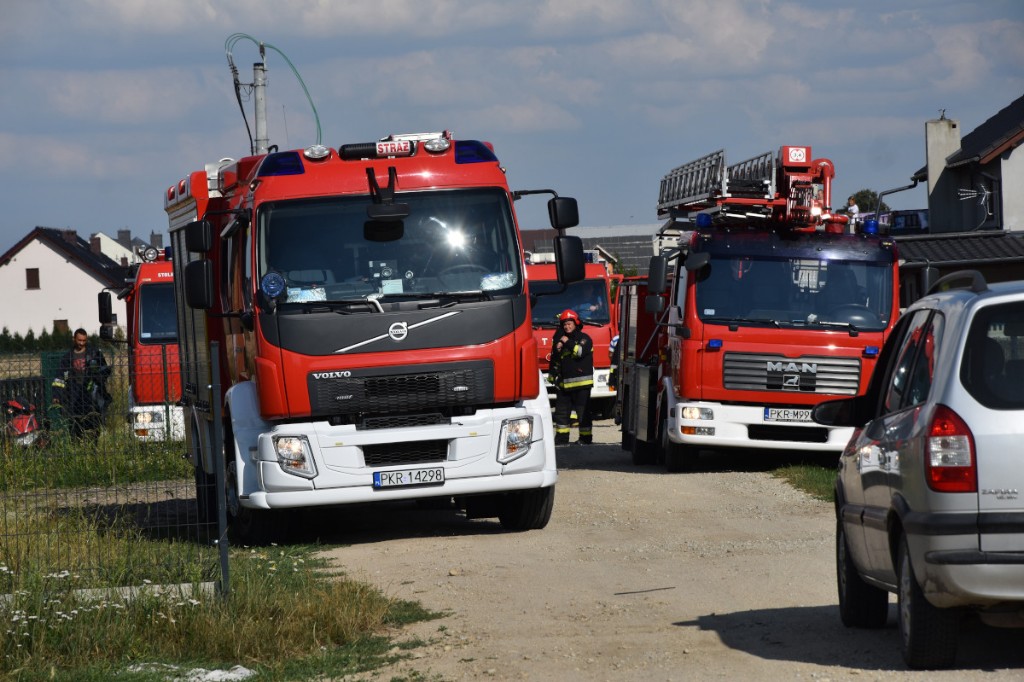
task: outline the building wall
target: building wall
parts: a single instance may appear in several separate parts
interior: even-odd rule
[[[1019,190],[1024,187],[1024,147],[1017,147],[1007,156],[1000,160],[1001,166],[1001,175],[1003,223],[1003,228],[1009,230],[1024,231],[1024,192]]]
[[[6,264],[0,267],[0,291],[6,292],[5,303],[0,318],[0,326],[6,326],[11,334],[20,333],[23,337],[30,329],[38,336],[43,330],[51,331],[55,320],[67,320],[70,331],[80,327],[91,333],[98,333],[99,329],[97,297],[103,286],[87,271],[38,239],[28,244]],[[39,269],[39,289],[27,289],[26,270],[32,268]],[[123,325],[126,315],[125,303],[114,296],[113,309],[119,323]]]

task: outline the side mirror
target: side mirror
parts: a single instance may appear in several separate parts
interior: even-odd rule
[[[710,254],[707,252],[698,252],[689,254],[684,261],[684,266],[687,271],[697,271],[707,266],[710,261]]]
[[[862,395],[858,397],[830,400],[820,403],[812,409],[811,416],[816,423],[828,426],[849,426],[858,427],[863,425],[869,418],[864,412],[866,404]]]
[[[656,314],[661,313],[665,307],[664,299],[659,295],[648,295],[645,300],[645,308],[646,312]]]
[[[184,227],[185,233],[185,242],[186,248],[189,252],[205,254],[211,250],[212,246],[212,226],[208,220],[202,220],[189,223]]]
[[[100,326],[99,335],[100,339],[106,341],[114,341],[114,326],[111,324],[107,324],[105,323]]]
[[[106,291],[101,291],[98,295],[98,314],[100,324],[104,326],[113,324],[112,301],[110,292]]]
[[[549,200],[547,205],[548,207],[549,218],[552,228],[559,229],[563,229],[577,226],[579,224],[578,205],[575,198],[567,197],[556,197]]]
[[[209,259],[201,259],[187,264],[184,269],[184,290],[186,303],[190,308],[208,310],[213,306],[213,285],[212,264]]]
[[[666,256],[653,256],[650,261],[648,275],[648,292],[652,294],[660,294],[665,292],[667,287],[668,260]]]
[[[554,240],[554,245],[557,279],[561,285],[583,280],[585,276],[585,264],[582,241],[578,236],[557,236]]]

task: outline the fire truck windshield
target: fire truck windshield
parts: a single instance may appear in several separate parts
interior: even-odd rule
[[[273,271],[285,279],[285,289],[277,300],[281,303],[360,300],[372,295],[420,297],[463,292],[482,292],[489,296],[515,295],[522,291],[521,258],[507,193],[496,188],[419,192],[396,195],[396,200],[409,206],[409,216],[395,221],[370,220],[367,215],[368,196],[332,197],[263,203],[258,210],[258,268],[260,280]]]
[[[701,320],[707,323],[734,323],[779,326],[820,326],[824,328],[845,327],[865,331],[883,331],[888,324],[892,303],[892,264],[862,261],[818,260],[803,258],[729,257],[714,254],[707,266],[696,272],[696,311]]]
[[[139,288],[139,339],[141,343],[162,343],[175,342],[177,338],[177,323],[173,285],[169,283],[158,283],[156,284],[145,284]]]
[[[532,309],[533,326],[557,327],[557,315],[567,309],[575,310],[583,322],[593,324],[609,324],[610,318],[606,287],[603,281],[598,279],[591,279],[569,284],[565,290],[559,293],[555,293],[561,286],[557,281],[547,280],[531,280],[529,286],[531,295],[537,297]]]

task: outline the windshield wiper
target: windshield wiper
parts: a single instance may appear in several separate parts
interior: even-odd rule
[[[703,319],[703,322],[710,323],[726,324],[731,328],[735,328],[742,324],[747,325],[770,325],[781,329],[781,323],[775,319],[754,319],[739,317],[708,317]]]
[[[824,321],[815,319],[814,321],[808,320],[808,324],[818,325],[825,327],[833,327],[847,329],[849,330],[851,336],[855,336],[859,333],[859,329],[854,324],[847,322]]]

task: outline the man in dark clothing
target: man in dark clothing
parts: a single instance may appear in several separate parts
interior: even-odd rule
[[[570,432],[570,414],[574,410],[579,421],[579,444],[592,444],[592,422],[588,406],[590,394],[593,384],[593,342],[581,329],[582,324],[578,315],[574,310],[565,310],[559,316],[560,327],[552,337],[549,377],[557,390],[554,418],[556,446],[569,444]]]
[[[73,336],[73,347],[61,358],[58,373],[52,384],[54,403],[61,406],[70,422],[72,436],[78,438],[90,431],[94,440],[97,436],[102,416],[112,399],[106,388],[106,381],[113,369],[107,364],[102,352],[87,345],[88,336],[84,329],[77,329]]]

